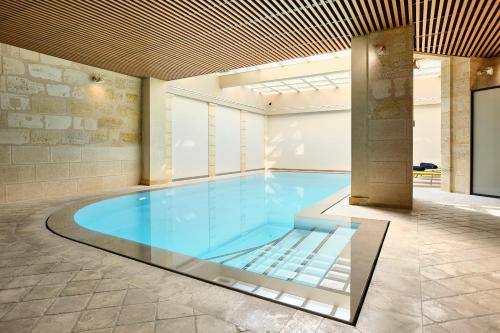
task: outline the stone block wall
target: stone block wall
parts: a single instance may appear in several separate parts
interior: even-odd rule
[[[476,58],[450,57],[442,60],[442,154],[443,174],[441,188],[446,191],[470,194],[470,165],[471,139],[470,135],[471,117],[471,90],[480,89],[500,85],[500,58]],[[477,71],[488,66],[493,67],[494,71],[493,76],[483,75],[477,75]]]
[[[140,98],[141,88],[140,79],[106,71],[0,43],[0,203],[46,198],[113,189],[138,184],[140,179],[140,144],[141,136],[140,125],[141,119]],[[90,76],[94,71],[103,75],[104,83],[91,83]]]

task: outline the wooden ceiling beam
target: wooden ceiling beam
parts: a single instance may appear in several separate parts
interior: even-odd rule
[[[415,50],[445,55],[494,57],[499,55],[498,35],[500,27],[499,0],[493,0],[303,0],[189,0],[153,1],[117,0],[98,1],[84,0],[1,0],[0,5],[0,42],[10,44],[81,63],[137,76],[151,76],[166,80],[198,75],[348,49],[354,36],[415,23]]]

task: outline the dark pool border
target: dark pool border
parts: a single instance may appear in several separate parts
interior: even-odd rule
[[[222,265],[194,258],[108,235],[103,234],[84,228],[75,223],[73,216],[80,208],[96,202],[117,197],[133,194],[168,189],[213,180],[233,178],[220,177],[220,178],[199,180],[194,182],[180,183],[170,186],[157,188],[133,190],[117,194],[101,195],[91,198],[79,200],[68,205],[48,217],[45,223],[48,230],[64,238],[124,257],[201,281],[261,299],[327,318],[347,324],[355,326],[357,321],[381,251],[390,221],[372,220],[331,215],[323,215],[323,212],[336,204],[350,194],[350,187],[344,189],[308,208],[298,213],[297,216],[313,219],[319,219],[327,221],[344,221],[348,223],[357,223],[361,225],[368,223],[384,224],[383,231],[376,250],[368,275],[364,280],[364,285],[359,296],[352,321],[344,320],[327,314],[321,313],[273,299],[268,298],[194,275],[160,264],[153,262],[144,255],[152,252],[169,255],[173,254],[187,258],[195,263],[200,262],[209,267],[218,267]],[[280,283],[291,283],[289,282],[280,280]],[[251,275],[258,274],[244,271]],[[310,288],[301,285],[300,288]]]

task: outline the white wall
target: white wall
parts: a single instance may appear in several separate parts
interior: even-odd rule
[[[439,166],[441,165],[441,108],[440,104],[433,104],[431,105],[418,105],[414,106],[414,117],[415,125],[413,129],[413,164],[417,165],[421,162],[428,162],[436,164]]]
[[[251,113],[246,113],[246,170],[260,169],[265,167],[264,161],[265,159],[265,142],[264,138],[265,132],[265,124],[266,120],[265,117],[259,114]]]
[[[240,110],[226,107],[218,106],[216,110],[215,120],[216,126],[216,174],[240,171]]]
[[[268,117],[268,152],[267,157],[268,167],[277,168],[336,170],[350,170],[351,166],[351,116],[350,111],[333,111],[302,114],[293,114]]]
[[[174,96],[172,102],[171,108],[172,120],[172,164],[173,178],[175,179],[208,175],[208,103],[176,96]]]

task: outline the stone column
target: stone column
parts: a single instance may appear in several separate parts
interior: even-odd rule
[[[241,110],[240,113],[240,172],[245,172],[246,170],[246,111]]]
[[[450,175],[450,191],[470,194],[470,110],[471,96],[470,89],[471,85],[470,76],[470,58],[451,57],[450,80],[450,152],[451,154],[449,171]]]
[[[209,162],[208,171],[209,177],[212,177],[216,175],[216,113],[217,105],[213,103],[209,103],[208,116],[208,162]]]
[[[152,78],[145,78],[142,82],[143,94],[142,107],[142,152],[143,162],[141,184],[148,185],[153,185],[166,183],[171,180],[171,126],[170,107],[171,97],[166,94],[166,82]]]
[[[441,60],[441,167],[442,171],[441,178],[441,189],[448,192],[451,191],[451,128],[450,130],[451,118],[450,108],[451,102],[451,87],[450,83],[451,75],[451,66],[449,57]]]
[[[402,27],[353,38],[352,45],[352,179],[350,203],[403,208],[411,208],[413,191],[412,177],[413,131],[413,27]]]

